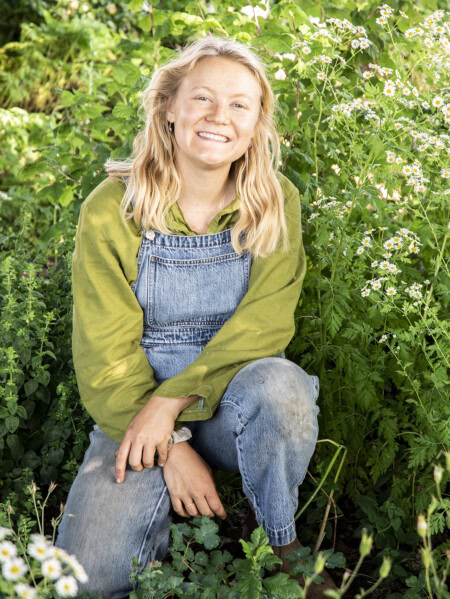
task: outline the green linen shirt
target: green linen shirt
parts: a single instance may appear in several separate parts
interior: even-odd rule
[[[248,290],[233,314],[203,349],[200,355],[180,373],[158,385],[151,366],[140,344],[143,332],[143,312],[131,288],[137,277],[137,257],[142,235],[132,221],[123,222],[118,209],[126,187],[121,180],[109,177],[94,189],[82,204],[77,230],[72,272],[74,308],[72,349],[76,376],[82,403],[101,429],[112,438],[121,442],[131,420],[143,407],[152,395],[176,398],[197,394],[201,398],[180,413],[177,422],[209,419],[213,415],[229,383],[239,370],[257,359],[278,355],[285,350],[295,331],[294,312],[298,302],[306,267],[301,228],[301,209],[298,189],[283,175],[278,173],[285,199],[285,209],[290,247],[288,253],[283,253],[280,247],[267,258],[252,258]],[[211,220],[206,233],[210,234],[231,228],[239,216],[238,197]],[[168,226],[173,234],[195,235],[186,222],[177,203],[172,206],[168,219]]]

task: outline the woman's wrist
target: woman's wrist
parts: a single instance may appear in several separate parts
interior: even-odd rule
[[[192,405],[196,401],[201,397],[198,395],[191,395],[185,398],[170,398],[161,396],[153,395],[148,401],[152,403],[160,403],[164,405],[164,408],[169,410],[172,414],[175,420],[183,410]]]

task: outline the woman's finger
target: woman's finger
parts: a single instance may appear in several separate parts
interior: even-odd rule
[[[155,447],[153,443],[148,443],[144,446],[143,451],[143,464],[144,468],[153,468],[154,464],[155,456]]]
[[[199,513],[197,509],[196,504],[192,498],[188,498],[183,500],[184,506],[185,509],[188,514],[188,516],[193,517],[199,517]]]
[[[165,463],[167,459],[168,451],[168,440],[162,442],[157,445],[158,459],[158,464],[161,468]]]
[[[213,511],[211,509],[205,497],[199,497],[195,499],[195,503],[197,508],[201,515],[205,515],[211,517],[212,519],[215,515]]]
[[[174,511],[181,516],[185,518],[189,517],[189,515],[185,510],[182,502],[180,498],[176,496],[170,495],[172,506]]]
[[[141,441],[140,443],[135,440],[131,447],[128,460],[131,468],[136,471],[140,471],[143,469],[142,462],[142,458],[143,446]]]
[[[206,500],[210,508],[214,513],[214,514],[223,519],[225,519],[227,515],[225,510],[216,491],[215,493],[211,493],[206,495]]]
[[[115,472],[116,482],[120,483],[124,482],[125,475],[125,471],[131,443],[128,439],[124,439],[121,444],[118,451],[116,453],[116,461]]]

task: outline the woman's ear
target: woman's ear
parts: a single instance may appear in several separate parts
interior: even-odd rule
[[[174,122],[174,114],[172,110],[173,102],[173,100],[171,100],[167,103],[166,116],[166,120],[169,121]]]

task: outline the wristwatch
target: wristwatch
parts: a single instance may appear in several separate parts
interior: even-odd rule
[[[170,439],[168,443],[168,450],[170,450],[173,445],[180,442],[186,441],[192,438],[192,434],[189,428],[183,427],[175,431],[173,431]]]

